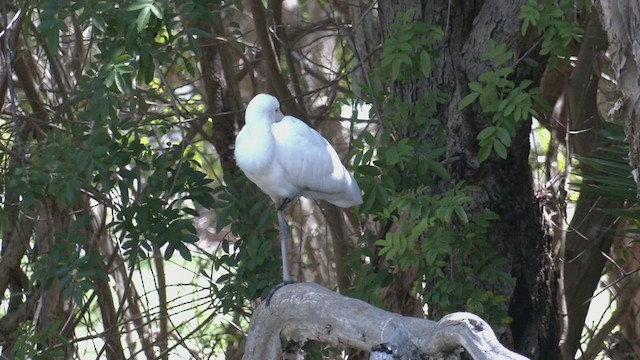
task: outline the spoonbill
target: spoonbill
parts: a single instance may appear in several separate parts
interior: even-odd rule
[[[286,206],[300,196],[312,199],[321,199],[343,208],[355,206],[362,203],[361,191],[352,175],[346,169],[335,150],[323,136],[299,119],[281,113],[279,101],[275,97],[268,94],[258,94],[248,104],[245,114],[245,124],[236,137],[235,146],[235,156],[237,164],[247,177],[272,199],[276,205],[280,233],[283,273],[283,283],[292,283],[288,260],[288,226],[283,213]]]

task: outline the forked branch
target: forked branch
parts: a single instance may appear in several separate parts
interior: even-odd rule
[[[362,301],[343,296],[313,283],[298,283],[283,287],[275,292],[268,307],[263,302],[256,310],[252,318],[244,356],[244,360],[261,359],[269,360],[282,358],[282,342],[294,342],[300,346],[311,340],[367,351],[375,350],[389,353],[389,358],[398,359],[419,359],[426,355],[452,353],[462,348],[474,359],[527,359],[522,356],[512,352],[502,346],[487,323],[477,316],[469,313],[454,313],[446,316],[438,322],[416,318],[406,317],[379,309]]]

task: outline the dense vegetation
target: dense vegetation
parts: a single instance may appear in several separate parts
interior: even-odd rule
[[[392,311],[431,318],[462,310],[476,313],[491,323],[503,342],[530,356],[544,356],[526,344],[562,343],[548,352],[569,358],[582,346],[585,358],[618,351],[633,353],[632,342],[637,339],[638,249],[635,239],[636,197],[621,118],[609,110],[618,98],[605,52],[608,43],[596,9],[588,1],[522,1],[503,22],[473,24],[473,17],[487,13],[491,1],[474,9],[423,10],[418,0],[401,6],[355,1],[196,1],[15,0],[1,2],[0,108],[2,179],[0,285],[4,295],[0,309],[0,347],[5,358],[239,358],[254,304],[278,282],[281,274],[274,206],[234,165],[232,145],[249,99],[260,91],[278,95],[284,112],[304,119],[330,139],[353,172],[365,196],[363,205],[343,211],[329,204],[302,199],[289,209],[293,239],[293,276],[300,281],[312,281]],[[587,306],[600,280],[618,302],[601,325],[585,324]],[[310,346],[308,356],[338,356],[338,349]],[[447,9],[447,0],[428,5]],[[621,331],[604,339],[617,324]]]

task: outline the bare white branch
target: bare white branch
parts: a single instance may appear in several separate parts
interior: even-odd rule
[[[275,292],[268,307],[264,302],[257,307],[252,319],[243,359],[248,360],[259,359],[270,360],[282,358],[282,344],[291,341],[301,345],[310,340],[318,341],[344,347],[370,351],[375,348],[377,358],[410,359],[418,359],[422,356],[455,353],[462,347],[473,359],[527,359],[522,356],[508,350],[501,345],[490,327],[484,320],[470,313],[454,313],[446,316],[437,322],[423,319],[403,316],[382,310],[362,301],[343,296],[314,283],[298,283],[283,287]],[[388,353],[387,357],[380,353]]]

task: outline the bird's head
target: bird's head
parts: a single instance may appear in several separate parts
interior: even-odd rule
[[[272,95],[262,93],[255,96],[249,103],[246,109],[245,116],[245,123],[250,124],[259,121],[267,121],[271,124],[278,122],[284,117],[280,109],[279,101]]]

